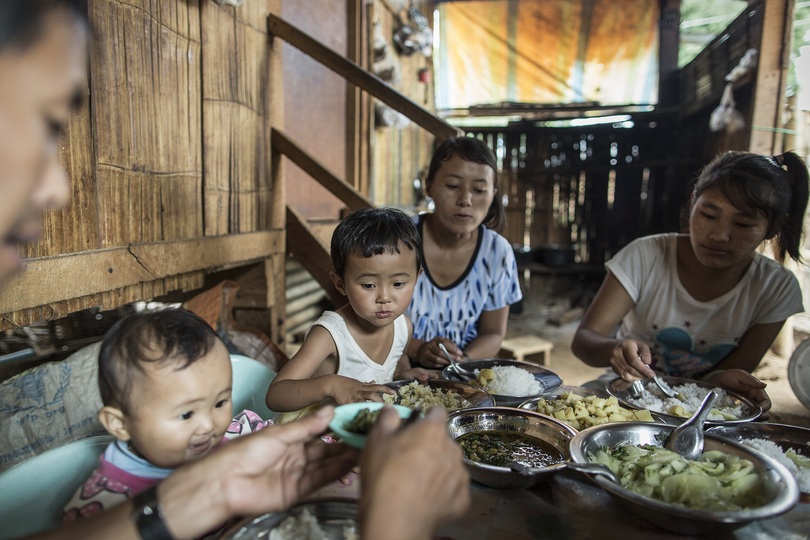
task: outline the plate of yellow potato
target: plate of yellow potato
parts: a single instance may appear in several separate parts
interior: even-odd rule
[[[617,399],[606,392],[582,387],[563,386],[553,394],[530,399],[520,404],[519,408],[543,414],[564,422],[578,431],[586,428],[611,422],[626,422],[630,421],[655,422],[664,422],[660,416],[645,409],[630,409],[621,405]]]

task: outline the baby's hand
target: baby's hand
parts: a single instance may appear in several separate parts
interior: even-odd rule
[[[405,379],[407,380],[416,379],[422,382],[425,382],[430,379],[438,379],[440,375],[438,371],[429,370],[421,368],[410,368],[401,372],[399,378]]]
[[[381,393],[396,395],[395,391],[387,386],[371,383],[364,383],[348,377],[341,377],[334,383],[331,395],[337,405],[368,401],[382,402]]]

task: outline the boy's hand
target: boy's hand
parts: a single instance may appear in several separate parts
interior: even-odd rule
[[[431,379],[438,379],[440,376],[439,372],[420,368],[411,368],[404,370],[400,373],[398,378],[409,380],[415,379],[420,381],[425,382]]]
[[[372,383],[364,383],[348,377],[336,376],[332,384],[330,395],[337,405],[368,401],[382,402],[381,393],[395,395],[396,393],[393,389],[387,386]]]

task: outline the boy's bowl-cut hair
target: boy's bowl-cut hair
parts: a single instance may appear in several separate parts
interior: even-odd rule
[[[333,233],[331,243],[331,259],[337,276],[343,277],[347,258],[353,254],[367,258],[385,253],[399,253],[400,243],[417,253],[416,270],[421,269],[422,259],[422,249],[420,236],[414,222],[402,211],[391,208],[364,208],[354,212],[340,222]]]
[[[183,308],[137,313],[118,321],[105,335],[99,353],[99,364],[98,383],[103,404],[117,407],[127,413],[134,371],[144,372],[144,364],[173,362],[178,370],[184,369],[206,355],[220,338],[208,323],[195,314]]]

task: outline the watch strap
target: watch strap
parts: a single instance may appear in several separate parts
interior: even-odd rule
[[[157,484],[139,493],[133,497],[133,501],[134,511],[132,517],[140,536],[142,540],[174,540],[163,519],[160,505],[157,500]]]

